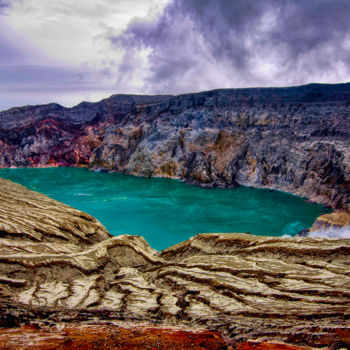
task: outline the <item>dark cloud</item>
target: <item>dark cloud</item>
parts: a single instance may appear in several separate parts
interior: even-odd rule
[[[39,104],[51,102],[58,102],[64,105],[73,105],[90,98],[90,96],[96,100],[112,94],[115,92],[112,86],[107,86],[100,82],[101,76],[108,74],[104,69],[100,71],[84,69],[77,67],[69,67],[36,65],[0,65],[0,111],[15,106],[19,106],[29,104]],[[99,97],[94,98],[95,95]]]
[[[13,33],[8,27],[4,25],[0,22],[0,70],[2,66],[14,65],[25,64],[29,62],[37,60],[38,58],[25,44],[19,45],[17,37]],[[1,15],[0,20],[1,22]]]
[[[167,92],[177,93],[218,87],[262,85],[284,85],[308,83],[312,81],[327,82],[344,81],[350,79],[350,0],[345,0],[220,0],[173,0],[155,22],[138,20],[131,23],[122,36],[109,38],[116,47],[126,48],[125,63],[119,68],[122,76],[127,69],[129,75],[132,68],[129,64],[142,48],[152,51],[149,55],[149,73],[145,83],[145,90],[152,92]]]
[[[13,31],[4,23],[4,19],[6,18],[7,12],[6,10],[10,8],[14,0],[0,0],[0,63],[0,70],[2,65],[21,64],[28,61],[27,53],[26,48],[21,47],[17,41],[17,37],[13,35]]]
[[[4,12],[2,11],[4,10],[9,7],[10,7],[10,6],[12,2],[12,0],[0,0],[0,13]]]
[[[58,90],[65,89],[72,90],[78,85],[80,85],[83,78],[80,72],[75,69],[62,67],[44,66],[20,65],[15,65],[13,66],[0,66],[0,80],[4,87],[6,85],[6,90],[21,91],[31,90],[44,91],[48,88]]]

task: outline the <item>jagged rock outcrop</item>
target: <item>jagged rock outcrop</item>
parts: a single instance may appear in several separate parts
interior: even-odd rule
[[[305,230],[298,234],[298,236],[320,237],[333,238],[350,238],[350,212],[346,211],[339,210],[331,213],[322,215],[318,217],[315,221],[313,225],[310,229]]]
[[[16,108],[0,113],[0,166],[40,166],[57,165],[88,166],[95,170],[116,171],[135,175],[179,178],[196,185],[229,187],[239,185],[274,188],[304,196],[311,200],[326,204],[338,209],[349,210],[350,203],[350,84],[328,85],[312,84],[307,86],[284,88],[243,89],[220,90],[177,96],[139,96],[117,95],[97,103],[84,103],[69,109],[54,104],[43,106]]]
[[[125,235],[111,237],[99,223],[88,215],[6,180],[0,180],[1,235],[0,240],[0,324],[6,327],[23,324],[40,319],[45,327],[64,322],[80,322],[84,323],[103,321],[129,323],[145,322],[167,327],[202,328],[221,332],[227,344],[235,345],[249,340],[270,341],[312,346],[331,345],[349,345],[350,311],[350,239],[337,240],[314,238],[288,238],[262,237],[245,234],[202,234],[160,252],[153,250],[142,237]]]
[[[350,230],[350,213],[345,211],[337,211],[332,213],[319,216],[315,221],[311,229],[309,230],[312,232],[319,230],[330,229],[341,229],[346,228]]]

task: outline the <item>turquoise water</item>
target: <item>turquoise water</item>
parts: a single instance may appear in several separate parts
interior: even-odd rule
[[[112,234],[135,234],[143,236],[153,248],[160,250],[187,239],[195,234],[210,232],[249,232],[253,234],[279,236],[285,234],[291,235],[311,226],[315,218],[328,210],[322,206],[308,203],[301,198],[281,192],[242,187],[235,189],[204,189],[190,186],[178,181],[167,179],[153,179],[114,174],[92,172],[87,169],[77,168],[47,168],[43,169],[0,169],[0,176],[22,184],[33,190],[41,192],[53,198],[90,214],[99,219]]]

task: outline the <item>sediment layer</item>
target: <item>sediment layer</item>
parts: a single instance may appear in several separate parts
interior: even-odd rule
[[[350,84],[330,85],[313,84],[305,86],[285,88],[241,89],[220,90],[177,96],[149,96],[117,95],[97,103],[83,103],[73,108],[65,108],[56,104],[16,108],[0,113],[0,167],[15,166],[19,167],[63,165],[68,166],[87,166],[95,170],[116,171],[129,174],[178,178],[197,185],[230,187],[240,185],[274,188],[306,197],[311,200],[329,205],[336,209],[349,210],[350,203]]]
[[[202,234],[160,252],[152,249],[142,237],[125,235],[111,237],[98,221],[83,213],[6,180],[0,180],[0,202],[6,216],[1,228],[0,247],[0,284],[1,302],[0,323],[3,327],[18,326],[40,319],[47,328],[59,323],[80,321],[83,328],[93,320],[129,323],[146,322],[151,325],[219,331],[226,343],[235,346],[240,343],[255,340],[314,346],[329,345],[349,345],[350,309],[350,239],[336,240],[304,237],[294,238],[259,237],[246,234]]]

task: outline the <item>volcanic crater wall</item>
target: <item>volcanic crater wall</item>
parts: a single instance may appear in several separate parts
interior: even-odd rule
[[[238,185],[273,188],[304,196],[312,200],[340,209],[350,209],[350,84],[330,85],[312,84],[307,86],[284,88],[228,89],[176,96],[150,96],[116,95],[97,103],[83,103],[73,108],[65,108],[56,104],[16,108],[0,113],[0,167],[30,167],[55,165],[68,166],[87,166],[95,170],[116,171],[133,175],[171,177],[181,179],[193,184],[210,187],[216,186],[231,187]]]

